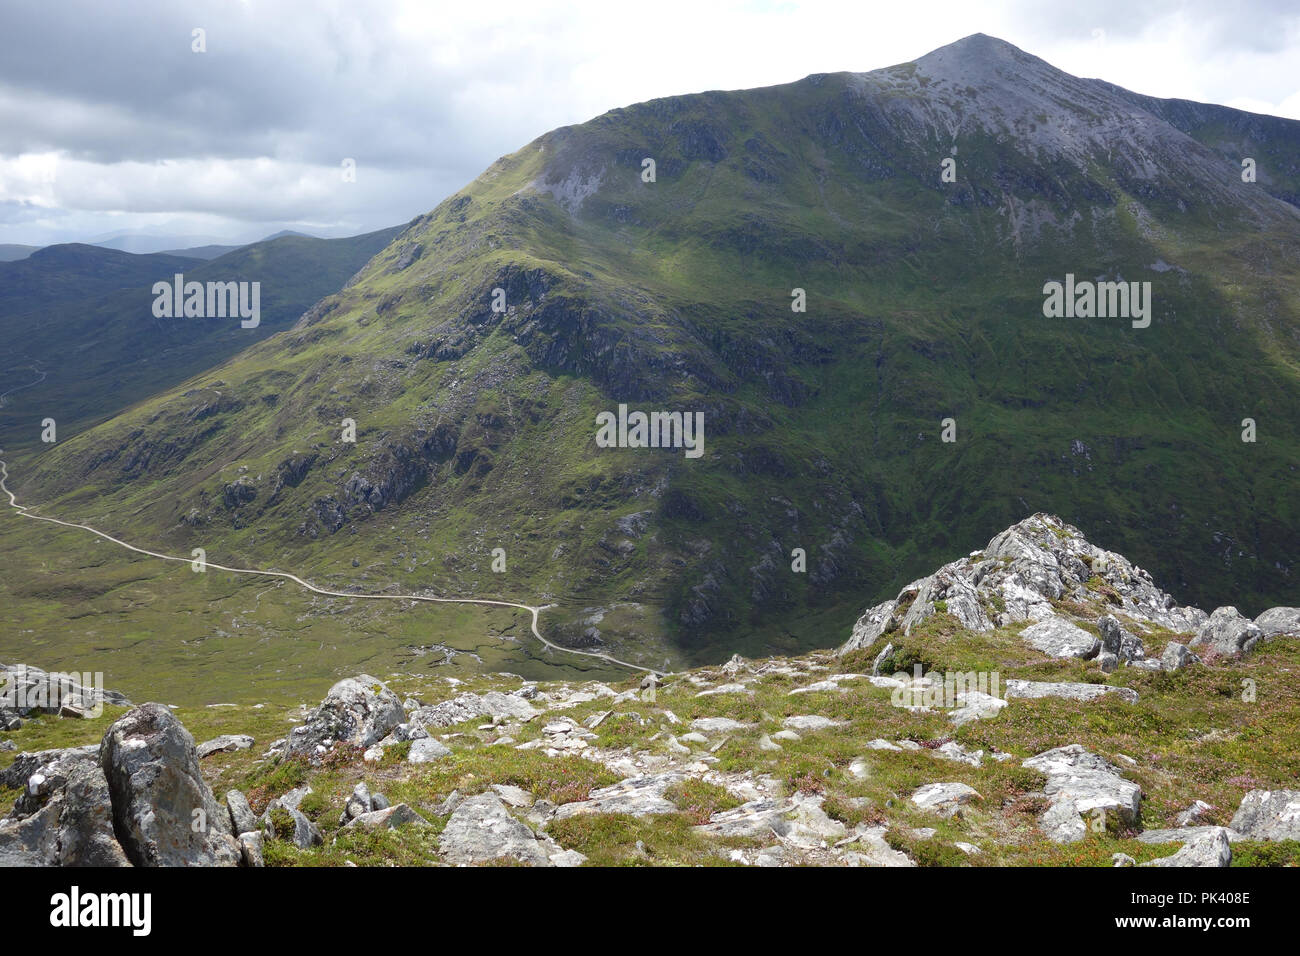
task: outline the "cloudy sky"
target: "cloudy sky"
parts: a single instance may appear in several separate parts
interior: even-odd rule
[[[90,242],[123,230],[246,242],[286,227],[323,235],[346,235],[405,222],[473,179],[489,162],[557,126],[583,121],[614,107],[664,95],[785,83],[815,72],[862,71],[903,62],[976,31],[999,36],[1076,75],[1101,77],[1142,93],[1189,98],[1300,119],[1300,5],[1291,0],[1228,3],[1125,0],[942,2],[655,0],[646,3],[576,0],[422,0],[155,0],[45,0],[0,8],[0,243]],[[345,159],[356,161],[356,182],[345,183],[339,171]],[[203,29],[206,52],[194,52],[194,30]]]

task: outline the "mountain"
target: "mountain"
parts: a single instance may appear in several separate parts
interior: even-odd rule
[[[0,824],[0,859],[8,865],[375,866],[442,864],[868,866],[1276,866],[1300,863],[1300,759],[1292,745],[1300,724],[1293,674],[1300,665],[1300,608],[1275,607],[1252,622],[1227,606],[1207,613],[1180,605],[1124,556],[1098,547],[1057,516],[1037,513],[996,534],[985,547],[934,571],[885,609],[869,610],[842,648],[792,657],[744,659],[668,674],[623,673],[606,680],[527,680],[513,673],[449,674],[448,662],[427,661],[380,677],[358,672],[320,687],[298,682],[299,707],[270,706],[251,682],[221,705],[130,703],[157,688],[139,671],[103,674],[114,690],[71,683],[56,703],[56,676],[36,667],[0,664],[0,675],[17,689],[0,713],[16,756],[0,755],[0,784],[15,802]],[[189,808],[201,802],[214,826],[193,828]],[[150,826],[111,826],[121,818],[151,820]]]
[[[197,247],[228,242],[228,240],[213,236],[172,234],[133,230],[126,230],[96,237],[90,243],[103,248],[138,254],[163,253],[170,249],[180,249],[186,247]]]
[[[182,249],[172,250],[166,250],[163,254],[177,255],[200,259],[212,259],[243,247],[239,245],[205,245]]]
[[[151,284],[156,278],[197,265],[198,261],[184,257],[158,254],[137,255],[80,243],[49,245],[18,261],[0,263],[0,316],[11,316],[88,298],[127,287]]]
[[[318,298],[337,290],[400,230],[394,228],[345,239],[286,237],[248,245],[209,261],[162,255],[135,255],[78,244],[47,247],[24,261],[0,266],[0,327],[9,341],[16,343],[16,361],[5,373],[5,382],[20,387],[41,375],[40,390],[0,400],[0,437],[14,446],[37,441],[40,419],[53,416],[64,436],[110,416],[134,402],[220,364],[245,347],[292,325]],[[155,318],[153,283],[172,283],[175,273],[195,282],[260,282],[261,316],[256,328],[242,328],[240,320]]]
[[[242,351],[225,365],[21,462],[14,479],[24,501],[172,548],[203,546],[249,565],[292,567],[335,589],[401,589],[558,605],[545,616],[551,638],[645,663],[807,649],[857,617],[862,594],[883,601],[962,541],[984,539],[1029,511],[1051,511],[1149,569],[1158,587],[1209,607],[1232,600],[1249,612],[1295,600],[1300,386],[1300,214],[1285,153],[1300,123],[1173,101],[1151,101],[1097,80],[1077,79],[1002,41],[976,34],[912,62],[868,73],[821,74],[779,87],[657,99],[549,133],[494,164],[466,188],[415,220],[346,287],[315,305],[289,330]],[[703,450],[597,446],[598,416],[627,409],[704,415]],[[1048,317],[1047,284],[1075,281],[1133,283],[1130,315],[1112,318]],[[1240,151],[1259,162],[1258,181],[1244,182]],[[343,418],[357,421],[357,443],[340,440]]]
[[[43,247],[17,244],[0,244],[0,262],[5,262],[16,261],[27,258],[34,252]]]

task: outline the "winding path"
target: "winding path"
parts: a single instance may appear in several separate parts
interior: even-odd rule
[[[514,608],[531,612],[531,633],[545,646],[556,651],[593,658],[636,671],[658,675],[654,669],[626,662],[604,653],[570,648],[555,644],[541,635],[538,629],[538,613],[554,605],[537,607],[519,603],[487,599],[461,598],[443,598],[411,594],[375,594],[340,592],[321,588],[293,574],[286,572],[231,567],[205,561],[206,567],[233,573],[287,579],[312,592],[327,596],[367,600],[406,600],[436,603],[469,604]],[[33,513],[30,507],[18,505],[14,493],[7,488],[8,471],[5,461],[0,459],[0,489],[9,497],[9,505],[21,516],[66,527],[88,531],[106,540],[134,552],[167,561],[191,563],[193,559],[166,554],[138,547],[88,525],[69,522]]]

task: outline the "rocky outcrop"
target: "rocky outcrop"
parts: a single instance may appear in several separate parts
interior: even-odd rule
[[[167,707],[151,702],[131,711],[108,728],[100,747],[100,762],[111,796],[114,827],[126,856],[137,866],[237,866],[242,853],[230,829],[230,815],[218,803],[202,777],[193,739]]]
[[[104,706],[130,706],[130,701],[120,693],[102,688],[87,680],[92,674],[52,673],[24,664],[0,664],[0,729],[13,730],[21,726],[23,719],[34,713],[80,718],[99,716]]]
[[[0,866],[229,866],[240,864],[246,854],[232,834],[232,820],[239,810],[233,801],[229,809],[217,803],[200,773],[193,739],[166,706],[150,703],[133,709],[109,727],[99,745],[19,754],[0,775],[0,786],[22,790],[8,816],[0,821]]]
[[[320,705],[308,717],[304,723],[291,731],[284,748],[285,755],[317,760],[339,743],[366,748],[378,743],[406,718],[400,699],[378,679],[363,674],[355,678],[347,678],[335,684]]]
[[[992,538],[986,547],[904,587],[895,598],[866,610],[839,653],[871,647],[879,638],[897,631],[904,637],[941,608],[971,631],[985,631],[1023,621],[1036,622],[1026,629],[1029,641],[1054,656],[1093,656],[1092,644],[1075,630],[1052,602],[1066,601],[1089,607],[1105,607],[1112,620],[1118,615],[1150,627],[1161,627],[1180,633],[1192,633],[1206,621],[1205,611],[1179,606],[1173,598],[1155,586],[1149,574],[1120,555],[1089,544],[1080,531],[1054,516],[1038,513]]]

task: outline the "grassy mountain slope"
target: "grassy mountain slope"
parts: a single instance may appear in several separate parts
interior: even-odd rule
[[[815,76],[782,87],[654,100],[541,136],[411,225],[346,288],[316,305],[290,330],[88,432],[21,460],[14,482],[26,500],[152,541],[306,571],[319,583],[374,588],[392,585],[560,604],[547,618],[559,639],[614,644],[622,656],[718,658],[734,649],[791,650],[835,642],[858,612],[951,552],[1037,510],[1057,511],[1103,546],[1129,554],[1183,601],[1211,606],[1231,598],[1249,612],[1294,600],[1300,341],[1300,213],[1274,192],[1240,181],[1240,164],[1105,83],[1075,79],[1002,42],[977,36],[886,71]],[[1045,319],[1042,283],[1068,274],[1152,282],[1153,322],[1139,330],[1123,319]],[[622,402],[647,410],[703,411],[706,453],[595,447],[595,415]],[[340,442],[341,419],[357,420],[358,443]],[[1259,442],[1240,441],[1242,418],[1259,422]],[[957,420],[957,442],[939,441],[941,418]],[[956,158],[957,182],[940,182],[942,159]],[[807,291],[807,312],[791,312],[794,288]],[[493,548],[506,550],[507,571],[491,571]],[[807,552],[807,572],[792,571],[793,549]],[[655,159],[656,182],[641,180],[644,158]],[[492,311],[493,289],[504,289],[507,312]]]

